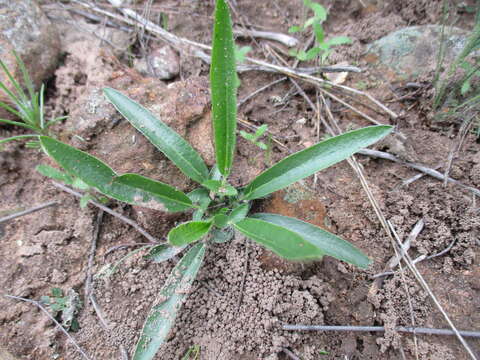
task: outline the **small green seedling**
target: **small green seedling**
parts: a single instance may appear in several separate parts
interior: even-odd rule
[[[241,47],[236,46],[235,49],[235,58],[237,63],[242,63],[245,61],[247,53],[251,51],[253,49],[249,46],[245,46]]]
[[[41,296],[40,302],[48,307],[53,317],[60,316],[62,325],[66,330],[76,331],[80,328],[76,316],[82,305],[78,294],[71,288],[65,296],[60,288],[51,288],[51,296]]]
[[[26,92],[20,83],[16,80],[3,61],[0,60],[0,66],[3,70],[15,90],[10,90],[5,83],[0,81],[0,89],[6,94],[13,106],[0,101],[0,107],[6,110],[21,121],[16,121],[0,118],[0,123],[19,126],[33,131],[33,134],[18,135],[3,139],[0,139],[0,144],[15,140],[36,137],[39,135],[51,135],[48,130],[50,126],[59,121],[64,120],[66,116],[59,117],[49,120],[45,120],[44,115],[44,85],[42,84],[39,92],[36,92],[34,85],[24,63],[15,52],[14,55],[23,77],[23,84],[27,90]],[[38,147],[38,142],[31,142],[26,144],[30,147]]]
[[[465,73],[470,76],[468,76],[463,80],[465,81],[461,84],[460,91],[461,95],[464,96],[468,93],[469,93],[472,88],[471,84],[472,80],[480,78],[480,69],[479,67],[480,63],[479,63],[475,66],[466,61],[459,66],[465,71]]]
[[[268,124],[264,124],[257,128],[257,129],[254,134],[248,133],[242,130],[240,131],[240,135],[245,139],[251,142],[261,149],[263,150],[267,150],[268,146],[264,143],[258,140],[268,129]]]
[[[149,255],[152,260],[159,262],[171,259],[182,252],[186,252],[174,268],[159,293],[145,323],[133,356],[133,360],[151,360],[166,340],[180,308],[201,266],[206,250],[217,243],[229,241],[237,231],[285,259],[293,261],[314,261],[328,255],[365,269],[371,261],[364,254],[347,241],[312,224],[293,218],[274,214],[260,213],[249,215],[251,203],[347,158],[359,150],[376,142],[391,132],[392,126],[372,126],[348,132],[321,142],[287,157],[269,168],[243,187],[235,188],[227,181],[232,169],[236,143],[237,117],[236,97],[237,85],[235,50],[230,15],[225,0],[217,0],[215,9],[212,55],[212,63],[210,71],[213,123],[216,165],[209,169],[197,151],[179,135],[146,109],[116,90],[109,88],[104,89],[105,96],[127,120],[188,177],[199,184],[198,188],[187,194],[164,183],[136,174],[118,174],[102,161],[86,153],[47,136],[39,136],[43,150],[61,166],[72,179],[78,178],[90,187],[107,196],[130,204],[169,212],[192,211],[192,220],[179,224],[168,233],[168,243],[153,247]]]
[[[199,360],[200,352],[200,346],[198,345],[195,345],[191,346],[182,358],[182,360]]]
[[[289,32],[292,33],[306,31],[310,27],[312,27],[315,38],[315,46],[307,51],[295,49],[290,50],[291,55],[302,61],[307,61],[312,60],[318,57],[320,58],[321,63],[325,63],[332,52],[332,47],[352,43],[351,39],[345,36],[334,37],[328,40],[325,39],[325,33],[322,24],[327,20],[327,11],[321,4],[308,0],[304,0],[304,5],[314,13],[314,16],[308,19],[303,25],[290,27]]]

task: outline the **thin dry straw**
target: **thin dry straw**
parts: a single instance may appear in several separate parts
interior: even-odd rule
[[[0,223],[2,223],[22,216],[41,210],[48,207],[53,206],[58,204],[57,201],[51,201],[46,203],[45,203],[29,209],[22,211],[0,218]]]
[[[156,238],[151,235],[139,225],[132,220],[93,200],[89,200],[88,204],[89,203],[110,214],[113,216],[118,218],[127,224],[131,226],[144,236],[152,243],[156,243],[161,244]],[[81,198],[84,196],[81,193],[77,192],[62,184],[52,181],[52,184],[56,187],[76,197]]]
[[[384,332],[385,328],[382,326],[334,326],[312,325],[298,325],[286,324],[281,326],[283,330],[296,331],[336,331],[345,332],[349,331],[356,332]],[[408,333],[419,334],[455,336],[455,332],[449,329],[441,329],[417,327],[396,327],[394,331]],[[469,337],[480,338],[480,331],[471,331],[460,330],[458,331],[462,336]]]

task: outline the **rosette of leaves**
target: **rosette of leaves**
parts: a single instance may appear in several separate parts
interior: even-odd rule
[[[103,91],[107,98],[125,118],[188,177],[198,184],[199,188],[187,194],[164,183],[136,174],[118,174],[101,160],[47,136],[40,136],[41,147],[73,178],[77,178],[90,187],[107,196],[130,204],[171,212],[192,211],[192,220],[178,225],[169,232],[167,244],[158,245],[151,250],[149,257],[158,262],[168,260],[181,253],[186,252],[171,273],[159,294],[147,318],[134,353],[134,360],[152,359],[167,337],[182,303],[201,266],[206,250],[217,243],[230,240],[235,230],[287,260],[302,261],[321,259],[325,254],[366,269],[370,261],[363,253],[342,238],[301,220],[285,216],[263,213],[249,215],[250,203],[345,159],[360,149],[370,145],[388,134],[393,129],[389,126],[374,126],[348,132],[321,142],[287,157],[262,173],[242,188],[235,188],[228,181],[233,164],[236,142],[236,95],[238,82],[235,65],[235,48],[229,11],[225,0],[217,0],[214,18],[212,61],[210,72],[216,166],[209,169],[199,154],[184,139],[140,105],[114,89],[107,88]]]

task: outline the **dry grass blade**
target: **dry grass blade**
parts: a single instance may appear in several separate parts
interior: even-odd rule
[[[463,121],[458,133],[457,140],[453,145],[449,153],[447,163],[445,167],[444,178],[443,182],[444,186],[447,186],[448,182],[449,175],[455,154],[459,152],[462,147],[463,143],[470,128],[473,122],[473,117],[469,117]]]

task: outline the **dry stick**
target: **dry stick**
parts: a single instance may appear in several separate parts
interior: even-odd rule
[[[463,121],[461,126],[457,137],[458,141],[454,145],[450,151],[448,156],[447,163],[445,167],[444,176],[444,180],[443,184],[446,188],[448,181],[449,175],[455,154],[460,150],[462,146],[469,129],[472,123],[473,117],[471,117]]]
[[[424,259],[427,260],[441,256],[449,252],[452,248],[456,242],[456,239],[453,239],[449,245],[446,248],[439,252],[435,254],[429,256]]]
[[[351,110],[368,120],[373,123],[377,125],[385,125],[374,119],[368,115],[359,110],[353,106],[349,104],[333,94],[321,87],[320,86],[320,91],[324,93],[329,97],[340,103]]]
[[[423,277],[416,267],[408,253],[406,253],[403,260],[407,265],[412,272],[420,283],[424,289],[429,295],[437,307],[440,311],[450,327],[467,352],[473,360],[478,360],[468,344],[463,337],[459,332],[442,306],[433,293]],[[388,224],[395,239],[397,241],[396,248],[398,245],[399,242],[401,246],[398,236],[392,224],[389,221]]]
[[[54,322],[57,327],[62,331],[73,344],[76,348],[82,355],[85,359],[89,360],[91,359],[82,349],[75,340],[63,327],[48,311],[40,302],[33,300],[21,297],[10,295],[4,294],[5,297],[30,303],[38,307],[41,311],[45,313],[50,320]]]
[[[427,175],[424,173],[420,173],[408,179],[402,181],[402,183],[398,186],[396,187],[406,186],[423,177]],[[435,170],[437,170],[442,166],[437,166],[431,169]]]
[[[400,262],[405,253],[409,250],[410,247],[412,242],[417,238],[419,234],[423,229],[425,224],[423,218],[416,223],[414,227],[411,231],[407,238],[404,242],[401,247],[401,253],[397,256],[392,257],[388,263],[388,267],[392,269],[396,267]]]
[[[139,22],[150,32],[159,36],[173,45],[178,46],[189,45],[198,48],[211,51],[211,47],[185,38],[178,37],[170,33],[159,26],[143,18],[133,10],[117,6],[114,0],[108,1],[126,16],[122,17],[102,9],[94,5],[89,4],[79,0],[71,0],[74,2],[99,13],[134,26]],[[274,65],[267,62],[252,58],[246,56],[246,60],[254,64],[268,68],[292,77],[300,78],[306,81],[317,85],[332,86],[360,96],[364,96],[390,116],[395,119],[398,115],[367,93],[347,86],[336,84],[327,80],[312,76],[308,74],[303,74],[290,68]],[[200,51],[194,51],[194,55],[206,60],[209,56]]]
[[[331,331],[350,332],[348,331],[357,332],[386,332],[385,327],[381,326],[334,326],[324,325],[300,325],[286,324],[281,326],[283,330],[298,331]],[[449,329],[441,329],[417,327],[396,327],[395,331],[408,333],[421,334],[450,336],[455,335],[455,332]],[[471,331],[459,330],[459,332],[462,336],[469,337],[480,338],[480,331]]]
[[[282,350],[290,359],[295,360],[301,360],[301,358],[297,356],[297,355],[287,348],[286,347],[282,347]]]
[[[281,78],[276,80],[254,91],[250,94],[244,98],[239,101],[238,100],[237,107],[239,107],[252,98],[261,92],[277,84],[286,80],[287,78],[288,77],[283,77]]]
[[[118,250],[124,249],[130,247],[143,246],[147,247],[148,246],[152,246],[157,245],[164,244],[167,242],[155,243],[147,242],[149,243],[127,243],[114,246],[110,248],[104,253],[103,257],[106,258],[106,256],[115,251]]]
[[[104,211],[100,209],[97,214],[95,221],[93,233],[92,238],[90,254],[88,259],[87,270],[85,289],[85,295],[84,293],[85,300],[89,298],[92,291],[91,289],[92,279],[91,269],[92,269],[99,236],[100,232],[101,224],[103,219]]]
[[[45,203],[32,208],[8,215],[4,217],[0,218],[0,223],[1,223],[32,213],[46,208],[51,206],[58,205],[58,201],[51,201],[46,203]]]
[[[126,217],[95,201],[91,200],[87,202],[114,216],[118,218],[122,221],[136,229],[139,232],[148,239],[151,243],[155,243],[160,244],[159,240],[154,237],[132,220]],[[52,184],[56,187],[76,197],[81,198],[84,196],[81,193],[77,192],[62,184],[52,181]]]
[[[424,222],[421,218],[416,224],[412,230],[407,238],[401,246],[400,250],[400,254],[393,259],[390,265],[399,265],[400,269],[400,273],[405,292],[407,296],[407,299],[409,307],[411,320],[411,326],[416,327],[413,306],[410,294],[409,288],[406,281],[404,269],[402,265],[401,260],[408,250],[413,242],[424,227]],[[419,360],[418,351],[418,343],[416,334],[414,332],[413,338],[414,342],[415,356],[416,360]]]
[[[298,39],[282,33],[263,31],[245,29],[235,28],[233,31],[234,35],[245,38],[246,37],[261,38],[278,42],[283,44],[289,47],[295,47],[298,43]]]
[[[106,331],[110,331],[110,326],[107,321],[101,308],[97,303],[95,295],[93,293],[89,294],[89,299],[95,311],[95,312],[99,319],[102,326]]]
[[[437,171],[431,168],[429,168],[421,164],[414,163],[403,161],[395,156],[385,152],[374,150],[367,149],[363,149],[357,152],[360,154],[380,158],[392,161],[400,164],[417,170],[430,176],[443,181],[445,179],[444,175]],[[452,183],[470,191],[476,195],[480,197],[480,190],[469,186],[465,185],[459,181],[449,177],[448,176],[447,181]]]
[[[303,74],[308,75],[312,75],[318,73],[327,73],[350,72],[361,73],[363,70],[357,67],[349,65],[332,65],[330,66],[304,67],[296,68],[291,67],[287,69],[289,69],[299,77]],[[269,67],[261,65],[243,64],[238,64],[237,67],[237,72],[241,73],[245,72],[254,71],[260,71],[270,73],[280,73],[277,69],[273,69]],[[209,64],[211,59],[207,54],[203,53],[198,56],[204,61]]]
[[[373,194],[360,166],[356,160],[355,156],[350,156],[347,160],[350,165],[358,177],[365,192],[382,226],[393,243],[393,239],[385,217],[377,201]],[[331,135],[338,135],[341,131],[326,101],[324,96],[322,94],[321,98],[326,110],[327,114],[336,130],[334,131],[329,125],[328,127],[330,130]]]

